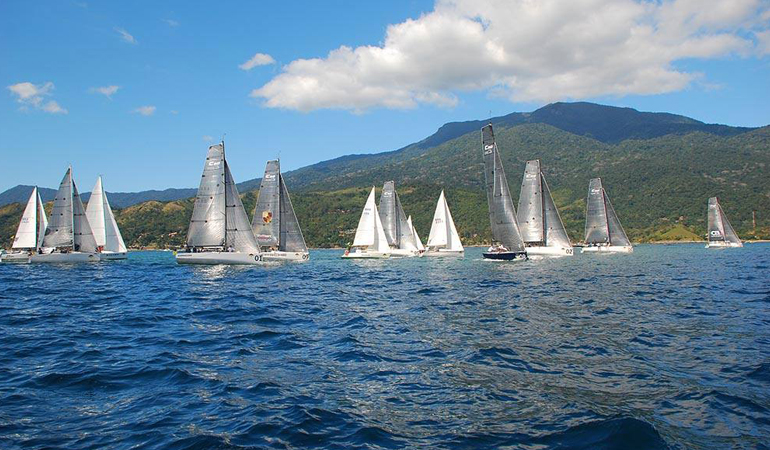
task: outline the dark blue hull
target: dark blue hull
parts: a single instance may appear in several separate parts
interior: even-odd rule
[[[496,260],[505,260],[507,261],[520,259],[523,260],[527,259],[526,253],[520,252],[484,252],[483,255],[484,258]]]

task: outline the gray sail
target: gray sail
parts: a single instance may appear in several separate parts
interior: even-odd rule
[[[91,228],[87,218],[86,212],[73,178],[72,181],[72,204],[73,244],[73,250],[76,251],[93,253],[97,251],[97,244]]]
[[[226,247],[231,248],[237,252],[250,253],[259,253],[258,245],[239,195],[236,184],[233,178],[226,160],[224,164],[225,170],[225,179],[226,193],[225,197],[226,205]]]
[[[708,209],[708,240],[711,242],[723,241],[735,244],[741,244],[740,240],[727,218],[716,197],[709,198]]]
[[[510,251],[524,251],[524,244],[516,220],[516,213],[512,201],[506,177],[495,140],[492,125],[490,124],[482,128],[482,141],[485,169],[486,188],[493,239],[503,245]]]
[[[71,168],[69,168],[60,184],[54,200],[53,206],[46,230],[43,242],[43,247],[53,248],[58,247],[73,247],[73,220],[72,177]]]
[[[588,192],[585,233],[585,244],[592,244],[609,243],[609,232],[607,218],[607,211],[602,183],[600,178],[590,179]]]
[[[631,244],[616,214],[605,189],[603,189],[604,197],[607,210],[607,216],[609,235],[609,241],[611,246],[630,246]]]
[[[289,252],[307,252],[307,247],[302,233],[283,177],[279,174],[280,182],[280,243],[279,250]]]
[[[378,208],[379,214],[389,246],[394,247],[398,247],[399,226],[400,224],[397,216],[396,199],[396,194],[394,181],[386,181],[383,186]]]
[[[400,249],[416,249],[416,244],[412,228],[408,222],[408,218],[404,211],[397,192],[396,191],[395,196],[397,229],[396,240]]]
[[[544,202],[543,188],[542,184],[540,164],[539,160],[527,161],[527,163],[522,183],[518,207],[517,219],[524,242],[529,243],[544,243],[546,239],[545,233]]]
[[[281,195],[280,190],[280,164],[278,160],[272,160],[267,162],[265,173],[261,182],[257,201],[252,222],[252,228],[260,246],[275,247],[279,245],[281,220],[279,212]]]
[[[192,247],[224,247],[225,241],[225,223],[226,219],[225,202],[225,181],[224,148],[222,144],[209,147],[201,181],[196,198],[187,237],[187,246]]]
[[[566,247],[571,248],[572,246],[564,225],[552,197],[550,190],[543,174],[540,174],[543,191],[542,195],[544,203],[543,210],[544,208],[545,244],[549,247]]]

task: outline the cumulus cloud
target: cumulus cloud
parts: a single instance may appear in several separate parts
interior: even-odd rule
[[[122,40],[125,42],[132,44],[137,44],[138,42],[134,37],[134,36],[129,33],[124,29],[123,28],[115,27],[114,30],[120,35]]]
[[[237,67],[241,68],[240,69],[248,71],[254,68],[254,67],[273,64],[276,62],[273,57],[268,54],[260,53],[256,53],[252,58]]]
[[[211,142],[215,139],[212,136],[208,135],[203,135],[202,138],[204,142]]]
[[[382,44],[377,46],[339,47],[323,58],[298,59],[285,66],[280,74],[250,94],[263,100],[266,107],[309,111],[325,108],[361,111],[376,107],[413,108],[421,104],[452,106],[457,103],[456,92],[483,91],[515,101],[548,101],[589,98],[598,96],[651,95],[681,90],[702,75],[675,67],[679,60],[717,58],[732,55],[749,56],[756,47],[746,31],[758,27],[758,19],[767,9],[761,0],[571,0],[437,0],[433,12],[389,26]],[[766,38],[757,33],[757,42]]]
[[[55,101],[51,100],[45,101],[45,98],[51,96],[54,89],[54,84],[50,81],[40,85],[36,85],[30,82],[24,82],[15,84],[7,87],[13,96],[15,94],[17,102],[21,104],[21,110],[26,111],[31,108],[41,110],[48,113],[57,114],[66,114],[69,112]]]
[[[142,106],[137,108],[132,111],[134,113],[140,114],[144,116],[150,116],[154,114],[156,110],[156,107],[151,105],[146,105],[148,106]]]
[[[757,46],[757,51],[760,56],[770,55],[770,30],[765,31],[756,32]]]
[[[112,85],[111,86],[97,87],[93,87],[89,89],[89,92],[103,95],[111,100],[111,96],[117,92],[120,88],[120,86]]]
[[[181,24],[177,21],[172,19],[163,19],[164,22],[171,27],[177,27]]]

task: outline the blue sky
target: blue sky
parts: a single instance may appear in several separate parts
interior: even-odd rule
[[[746,126],[770,125],[770,42],[768,2],[757,0],[734,0],[728,13],[707,15],[683,1],[644,3],[622,0],[601,8],[602,0],[579,0],[566,12],[544,0],[537,11],[513,2],[477,1],[329,2],[98,2],[64,1],[7,1],[0,4],[0,151],[3,157],[0,191],[24,183],[56,188],[68,164],[72,164],[81,190],[90,190],[98,174],[103,175],[107,191],[132,191],[197,186],[207,145],[226,133],[227,154],[237,181],[260,177],[267,159],[280,157],[285,171],[350,153],[371,153],[396,149],[432,134],[443,123],[532,110],[556,100],[583,100],[687,115],[703,121]],[[244,70],[240,66],[260,52],[274,62]],[[593,20],[606,26],[582,28]]]

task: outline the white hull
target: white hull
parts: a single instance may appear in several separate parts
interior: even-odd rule
[[[263,252],[261,253],[263,260],[268,261],[296,261],[294,262],[309,261],[309,252],[295,252],[273,251],[268,252]]]
[[[526,251],[528,256],[570,256],[574,255],[574,249],[571,247],[554,247],[532,246],[527,246]]]
[[[101,260],[120,260],[127,259],[127,252],[120,252],[102,251],[101,254]]]
[[[464,250],[458,250],[442,249],[432,250],[428,249],[424,254],[425,256],[432,257],[464,257]]]
[[[342,256],[342,258],[351,259],[385,259],[390,258],[390,253],[385,253],[373,251],[363,250],[357,250],[359,249],[349,252],[346,251]]]
[[[26,252],[19,252],[3,253],[0,256],[0,262],[11,263],[30,263],[30,253]]]
[[[586,246],[588,247],[583,247],[581,253],[593,252],[604,253],[633,253],[633,246]]]
[[[705,247],[708,248],[738,248],[743,247],[743,243],[730,243],[722,241],[715,241],[713,242],[708,242]]]
[[[176,254],[176,260],[178,264],[225,265],[250,265],[263,264],[262,254],[251,254],[235,252],[204,252],[194,253],[180,252]]]
[[[421,253],[417,250],[396,249],[391,249],[390,257],[420,257],[425,253]]]
[[[100,261],[100,254],[96,253],[71,252],[66,253],[52,252],[54,253],[42,254],[33,254],[30,258],[30,263],[72,263],[95,262]]]

